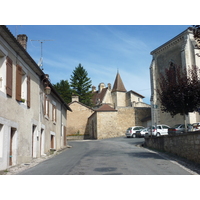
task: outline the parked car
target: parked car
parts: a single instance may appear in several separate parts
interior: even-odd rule
[[[133,127],[129,127],[126,132],[127,133],[125,133],[127,138],[130,137],[136,137],[136,131],[143,129],[145,128],[141,126],[135,126]]]
[[[148,130],[149,128],[150,127],[146,128],[136,131],[136,137],[144,137],[147,132],[148,134]]]
[[[192,124],[190,129],[188,130],[191,131],[196,131],[200,130],[200,122],[197,122]]]
[[[161,125],[153,126],[152,127],[148,129],[148,134],[145,134],[145,136],[153,135],[154,136],[158,136],[156,137],[163,135],[167,135],[168,134],[168,130],[170,127],[170,126],[162,124]]]
[[[185,124],[176,124],[176,125],[168,129],[168,133],[169,135],[176,134],[184,133],[185,131]],[[191,124],[187,124],[187,131],[190,130],[192,125]]]

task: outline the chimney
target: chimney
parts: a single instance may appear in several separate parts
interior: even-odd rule
[[[94,86],[92,86],[92,91],[93,93],[96,92],[96,87]]]
[[[72,102],[76,101],[79,102],[79,96],[75,95],[73,95],[72,98]]]
[[[108,90],[111,90],[111,85],[112,84],[108,83]]]
[[[22,45],[25,50],[27,49],[27,43],[28,37],[24,34],[19,34],[21,35],[17,35],[17,41]]]
[[[98,93],[101,93],[102,89],[105,88],[105,84],[104,83],[100,83],[99,85],[99,89]]]

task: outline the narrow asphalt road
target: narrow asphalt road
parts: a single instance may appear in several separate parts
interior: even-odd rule
[[[144,138],[131,138],[120,137],[116,138],[107,139],[99,140],[73,141],[70,141],[67,143],[73,147],[49,159],[44,161],[33,167],[19,173],[18,175],[191,175],[196,173],[181,165],[174,161],[173,161],[159,153],[154,152],[140,146],[144,142]]]

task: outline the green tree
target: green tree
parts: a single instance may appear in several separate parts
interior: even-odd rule
[[[66,103],[70,103],[71,101],[72,89],[71,91],[70,85],[68,81],[69,80],[61,80],[60,82],[53,85],[57,91]]]
[[[91,85],[92,87],[91,80],[88,76],[88,74],[87,72],[81,64],[79,64],[72,73],[70,80],[70,85],[74,94],[79,96],[79,101],[85,104],[86,105],[90,106],[92,105],[91,100],[92,96]]]

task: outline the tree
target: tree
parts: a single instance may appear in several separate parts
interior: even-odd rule
[[[195,39],[197,44],[195,46],[198,48],[200,48],[200,25],[192,25],[194,26],[189,29],[193,30],[194,39]]]
[[[200,70],[195,66],[187,70],[185,69],[187,68],[182,69],[172,63],[171,62],[170,68],[166,69],[164,74],[160,73],[159,76],[160,77],[158,81],[159,85],[158,93],[161,104],[161,110],[164,112],[170,113],[173,118],[176,114],[180,114],[186,116],[189,112],[198,111],[199,111],[200,105],[200,89],[199,74]],[[185,119],[185,123],[186,125],[186,121]]]
[[[70,103],[71,101],[72,89],[71,91],[70,85],[68,81],[69,80],[61,80],[60,83],[57,83],[53,85],[57,91],[66,103]]]
[[[92,86],[90,77],[89,79],[88,77],[88,73],[87,72],[81,64],[79,64],[72,73],[70,80],[70,85],[74,94],[79,96],[79,101],[89,106],[93,105],[92,104],[91,101],[92,95],[91,86]]]

